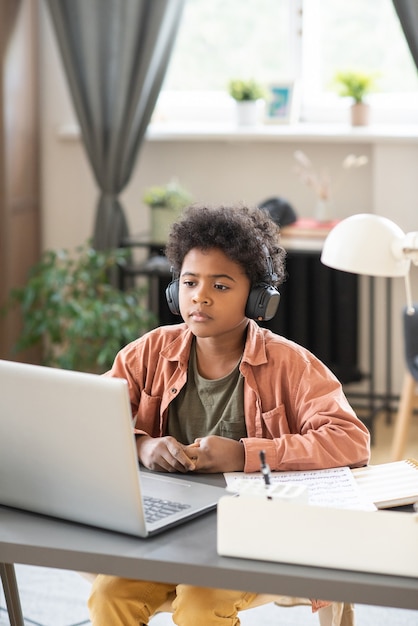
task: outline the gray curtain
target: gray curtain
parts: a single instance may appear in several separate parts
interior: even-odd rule
[[[118,197],[128,183],[161,87],[181,18],[184,0],[47,0],[84,143],[100,192],[95,221],[93,244],[98,249],[115,248],[128,234],[128,224]]]
[[[416,66],[418,67],[418,0],[392,0],[401,24],[406,39]]]

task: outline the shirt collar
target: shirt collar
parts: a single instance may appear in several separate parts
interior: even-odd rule
[[[267,362],[265,339],[264,334],[258,325],[254,320],[249,320],[247,328],[247,335],[242,359],[242,363],[247,363],[252,366],[260,365]],[[182,365],[187,366],[190,354],[191,345],[194,335],[184,323],[181,327],[182,332],[167,346],[161,351],[161,355],[170,361],[177,361]]]

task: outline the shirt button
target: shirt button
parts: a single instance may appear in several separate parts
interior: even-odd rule
[[[174,394],[178,391],[177,390],[176,388],[171,388],[171,393]]]

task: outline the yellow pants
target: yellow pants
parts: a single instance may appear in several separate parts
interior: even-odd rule
[[[88,603],[91,621],[94,626],[139,626],[147,623],[175,590],[176,596],[173,602],[173,622],[180,626],[196,626],[200,624],[207,626],[239,626],[240,621],[236,613],[248,607],[257,595],[256,593],[205,588],[181,584],[169,584],[134,580],[110,576],[98,575],[94,581],[91,594]]]
[[[232,626],[239,626],[240,621],[236,614],[240,611],[273,602],[279,606],[288,607],[302,605],[313,608],[310,600],[304,598],[205,588],[181,584],[180,585],[142,581],[103,575],[87,574],[82,572],[83,577],[94,583],[88,603],[93,626],[140,626],[148,623],[149,618],[160,610],[174,613],[173,621],[180,626],[203,624],[207,626],[215,625]],[[326,606],[326,603],[317,603],[319,626],[354,626],[355,620],[354,605],[334,602]]]

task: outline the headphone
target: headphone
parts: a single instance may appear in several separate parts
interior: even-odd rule
[[[259,321],[268,321],[272,319],[277,311],[280,299],[280,292],[273,286],[272,282],[278,278],[274,271],[270,255],[267,252],[266,257],[267,266],[264,280],[251,288],[247,301],[245,311],[245,315],[249,318]],[[175,273],[172,269],[173,275],[173,279],[166,288],[166,298],[170,312],[175,315],[181,315],[179,304],[179,278],[174,278]]]

